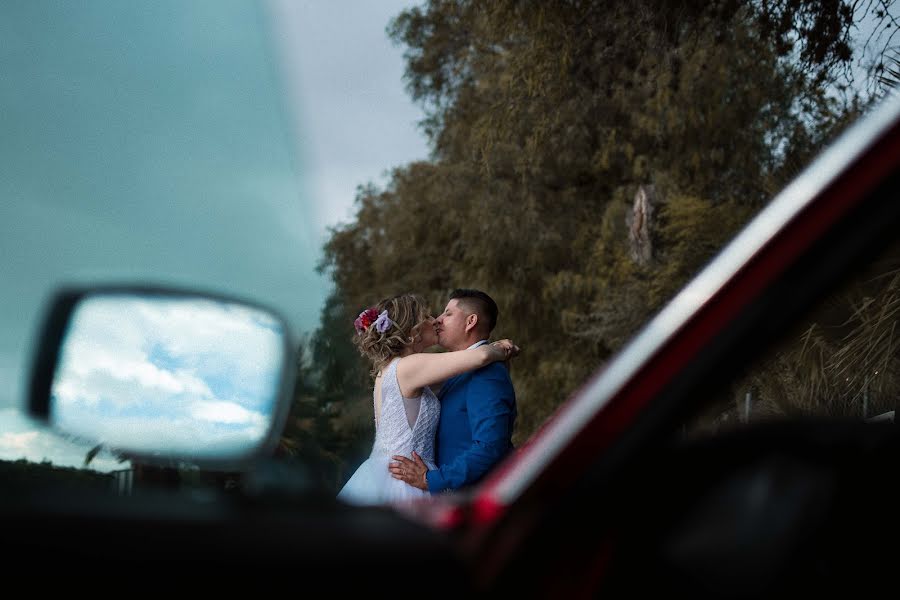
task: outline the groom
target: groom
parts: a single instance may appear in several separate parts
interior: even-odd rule
[[[476,483],[512,449],[511,437],[517,411],[514,391],[507,368],[503,362],[495,362],[476,370],[446,380],[440,391],[441,410],[435,443],[437,469],[430,470],[415,452],[411,458],[395,455],[389,467],[393,477],[432,494],[447,490],[455,490]],[[445,310],[435,321],[438,343],[449,351],[463,350],[487,343],[498,317],[497,304],[485,293],[477,290],[459,289],[452,292]]]

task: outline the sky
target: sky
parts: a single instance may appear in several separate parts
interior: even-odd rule
[[[85,454],[23,416],[23,408],[34,341],[49,301],[60,286],[140,282],[203,290],[250,299],[282,314],[293,337],[314,330],[328,289],[328,280],[314,271],[329,227],[351,220],[356,187],[369,182],[384,184],[388,169],[428,157],[427,143],[416,124],[424,115],[404,91],[402,50],[386,38],[385,27],[409,2],[322,1],[166,0],[142,4],[98,0],[88,4],[43,1],[0,4],[0,113],[3,117],[0,168],[0,459],[50,460],[58,464],[80,464]],[[91,465],[99,469],[122,468],[102,454]]]
[[[403,83],[403,48],[394,45],[386,36],[385,29],[390,20],[404,9],[421,3],[392,0],[364,1],[272,0],[271,4],[289,83],[293,86],[288,90],[301,118],[295,123],[297,137],[301,144],[305,169],[310,178],[310,189],[316,199],[318,231],[324,233],[329,225],[349,221],[353,217],[352,204],[357,186],[372,181],[383,185],[389,169],[429,157],[426,140],[416,124],[424,118],[423,110],[411,101]]]

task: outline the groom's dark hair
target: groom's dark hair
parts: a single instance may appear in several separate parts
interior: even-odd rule
[[[482,291],[473,289],[455,289],[449,296],[450,300],[457,299],[458,303],[464,305],[470,310],[478,314],[480,318],[484,320],[487,326],[487,333],[491,332],[497,324],[499,313],[497,305],[491,297]]]

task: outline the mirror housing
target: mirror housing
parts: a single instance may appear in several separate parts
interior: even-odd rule
[[[108,449],[118,456],[150,464],[188,463],[208,470],[242,470],[258,459],[271,456],[279,440],[289,408],[294,381],[294,352],[286,322],[272,311],[245,301],[216,295],[158,287],[134,286],[108,286],[61,290],[51,302],[33,359],[28,402],[29,414],[65,436]]]

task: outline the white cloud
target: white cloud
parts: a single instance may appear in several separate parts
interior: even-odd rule
[[[185,301],[160,298],[136,298],[120,296],[90,298],[75,314],[53,393],[59,402],[54,413],[56,426],[81,438],[131,452],[214,456],[216,452],[241,453],[259,443],[268,426],[274,392],[280,381],[282,341],[279,324],[265,313],[245,307],[208,300]]]
[[[39,432],[35,431],[17,433],[7,432],[0,435],[0,455],[8,456],[9,455],[27,454],[37,439]]]
[[[83,414],[79,415],[79,420],[66,423],[66,429],[72,431],[90,430],[92,439],[98,440],[110,447],[137,454],[189,457],[222,458],[244,454],[261,442],[267,423],[265,418],[250,419],[241,423],[222,422],[221,418],[230,416],[219,412],[220,421],[216,422],[192,414],[182,417],[159,415],[135,417],[114,416],[98,420],[90,420],[90,416]]]
[[[63,374],[53,386],[53,393],[64,408],[83,410],[87,407],[97,408],[102,400],[107,411],[111,406],[118,410],[134,408],[164,412],[179,411],[181,399],[186,396],[190,397],[213,398],[213,393],[204,382],[191,374],[180,371],[166,371],[148,363],[124,363],[117,369],[115,364],[108,369],[100,368],[76,375]]]
[[[195,402],[190,411],[191,416],[199,420],[217,423],[230,424],[247,424],[257,427],[264,426],[268,420],[258,412],[250,411],[233,402]]]
[[[135,301],[135,321],[154,342],[163,344],[168,351],[189,365],[202,370],[217,372],[226,364],[229,371],[244,379],[257,377],[261,373],[269,373],[278,362],[281,350],[281,334],[276,334],[273,330],[281,331],[277,323],[263,312],[233,304],[226,305],[215,301],[202,301],[162,303],[149,301],[143,302]],[[149,340],[143,343],[148,346]]]
[[[212,398],[211,383],[226,378],[229,384],[245,390],[247,398],[267,395],[281,364],[282,336],[277,323],[258,311],[211,301],[177,301],[137,299],[121,296],[91,299],[77,311],[66,345],[57,393],[70,400],[79,395],[88,401],[96,402],[98,394],[114,402],[146,396],[133,392],[123,394],[122,385],[128,385],[158,396],[187,394],[203,398]]]
[[[5,431],[0,436],[0,460],[16,460],[25,459],[32,462],[41,462],[48,461],[58,466],[84,468],[84,459],[91,446],[71,442],[57,435],[40,424],[27,418],[16,409],[1,409],[0,414],[0,430]],[[98,471],[108,471],[126,468],[127,466],[101,453],[90,463],[89,468]]]

